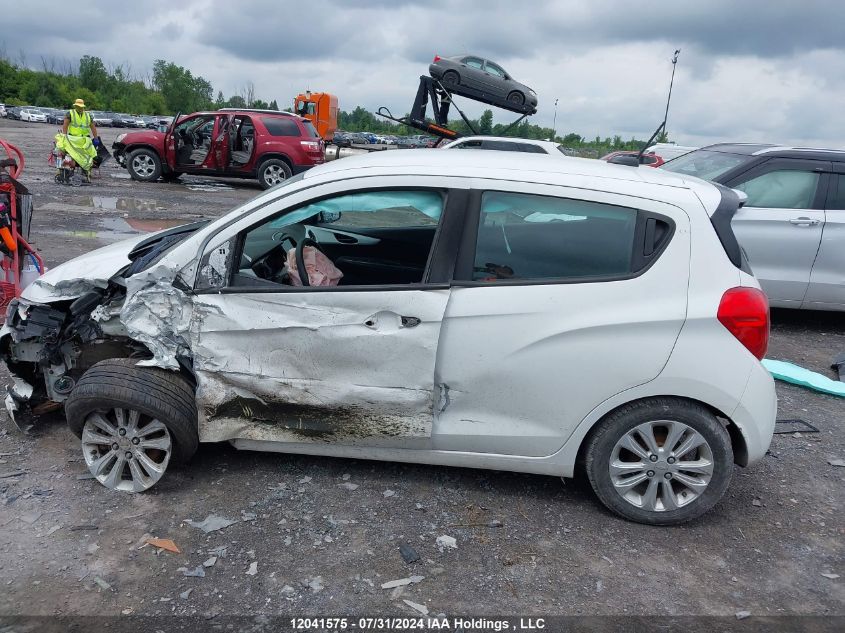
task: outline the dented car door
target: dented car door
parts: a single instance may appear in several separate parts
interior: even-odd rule
[[[266,250],[268,235],[282,243],[290,234],[315,236],[342,268],[363,259],[349,256],[350,243],[357,243],[370,258],[378,243],[401,238],[403,227],[415,241],[423,234],[434,236],[443,218],[441,211],[409,212],[416,200],[447,200],[442,186],[435,195],[431,190],[408,192],[408,203],[401,212],[422,219],[410,221],[421,226],[383,228],[371,219],[361,225],[347,226],[345,210],[341,229],[334,226],[335,217],[325,213],[321,225],[308,218],[311,211],[296,210],[267,223],[242,230],[216,249],[206,249],[199,277],[208,280],[209,270],[216,267],[229,280],[195,296],[191,346],[196,377],[201,441],[245,440],[262,442],[315,443],[335,442],[349,445],[406,448],[431,448],[435,366],[440,329],[450,292],[448,283],[431,283],[429,273],[437,259],[453,256],[432,244],[433,255],[423,259],[419,283],[299,287],[252,278],[250,264],[257,269],[255,254]],[[393,189],[379,192],[392,199],[404,193]],[[258,250],[247,255],[253,234]],[[396,205],[389,210],[394,223],[398,214]],[[377,181],[388,188],[389,178]],[[393,244],[391,255],[402,249]]]

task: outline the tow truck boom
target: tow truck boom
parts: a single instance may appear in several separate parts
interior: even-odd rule
[[[452,105],[475,136],[478,134],[469,120],[453,101],[454,88],[447,90],[441,82],[423,74],[420,78],[418,90],[409,115],[401,118],[394,117],[387,107],[380,107],[375,114],[387,119],[422,131],[432,135],[451,140],[459,138],[462,134],[448,127],[448,115]],[[536,108],[525,104],[519,104],[497,99],[486,93],[464,86],[460,86],[460,95],[467,98],[523,115],[507,127],[504,132],[519,124],[523,119],[536,112]],[[430,103],[435,121],[431,122],[426,118],[427,109]]]

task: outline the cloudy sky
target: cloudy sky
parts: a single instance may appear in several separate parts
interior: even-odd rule
[[[0,45],[7,57],[40,67],[42,59],[75,61],[84,54],[99,55],[106,63],[130,65],[136,74],[146,74],[157,57],[173,61],[208,79],[228,96],[239,93],[249,80],[255,83],[256,96],[288,106],[302,89],[337,93],[342,108],[387,106],[395,113],[407,113],[419,82],[434,54],[446,55],[470,52],[493,59],[539,94],[539,110],[533,122],[551,127],[557,98],[557,132],[575,131],[587,137],[614,135],[647,137],[662,118],[670,76],[672,51],[681,48],[669,119],[670,136],[679,143],[696,145],[718,141],[760,141],[845,147],[845,36],[845,1],[836,0],[676,0],[671,2],[604,0],[311,0],[303,3],[274,0],[136,0],[130,3],[92,0],[77,0],[65,6],[64,18],[51,0],[4,3]],[[476,117],[483,108],[462,99],[466,113]],[[495,112],[496,123],[513,120],[508,112]]]

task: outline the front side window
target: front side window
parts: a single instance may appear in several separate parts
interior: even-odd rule
[[[631,274],[635,229],[638,213],[635,209],[579,200],[519,193],[484,192],[482,200],[472,277],[476,281],[565,279],[618,276]]]
[[[769,172],[733,187],[744,192],[749,196],[745,207],[800,209],[807,209],[812,208],[820,174],[818,172],[797,170],[779,170]]]
[[[364,191],[321,199],[265,221],[244,232],[239,263],[233,279],[236,286],[329,286],[413,284],[422,282],[444,205],[444,193],[433,190],[384,190],[380,191]],[[305,266],[305,280],[299,270],[300,255]]]

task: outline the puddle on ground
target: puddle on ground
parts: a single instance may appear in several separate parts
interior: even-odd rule
[[[186,219],[134,218],[106,218],[99,220],[100,228],[87,230],[62,230],[40,229],[34,230],[34,235],[40,234],[59,235],[87,239],[95,239],[107,241],[115,241],[136,236],[140,234],[154,232],[188,223],[194,220]]]
[[[131,176],[127,173],[121,173],[117,172],[119,173],[113,173],[109,174],[111,178],[126,179],[131,179]]]
[[[166,209],[166,207],[162,206],[154,199],[145,199],[130,197],[88,196],[75,196],[64,199],[70,204],[77,206],[85,206],[103,210],[111,210],[129,212],[146,212]]]
[[[225,183],[212,180],[200,179],[192,179],[190,180],[185,180],[184,183],[185,187],[193,191],[213,192],[224,191],[231,191],[235,189],[230,185]]]

